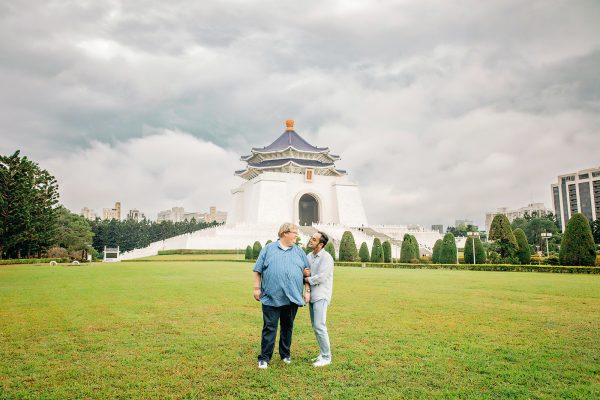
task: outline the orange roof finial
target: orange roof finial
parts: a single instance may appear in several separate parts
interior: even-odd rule
[[[290,119],[286,120],[286,131],[293,131],[294,129],[294,123],[295,123],[293,119]]]

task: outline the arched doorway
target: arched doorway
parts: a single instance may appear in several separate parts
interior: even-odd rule
[[[299,222],[301,226],[309,226],[313,223],[317,223],[319,220],[319,210],[318,203],[317,199],[313,196],[309,194],[305,194],[300,197],[299,204]]]

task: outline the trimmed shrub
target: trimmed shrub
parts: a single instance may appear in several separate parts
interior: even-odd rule
[[[387,263],[391,263],[392,261],[391,247],[391,243],[387,240],[383,242],[382,246],[383,250],[384,262]]]
[[[343,235],[340,243],[339,256],[339,261],[353,261],[358,260],[357,248],[352,234],[350,231],[345,231]]]
[[[369,261],[379,263],[384,262],[383,248],[381,242],[379,238],[375,238],[373,242],[373,244],[371,254],[371,260]]]
[[[366,243],[367,242],[363,242],[360,247],[359,252],[359,257],[361,262],[368,262],[370,261],[370,257],[368,247]]]
[[[494,249],[499,255],[503,263],[516,263],[517,261],[516,254],[518,249],[518,245],[507,217],[503,214],[499,214],[494,217],[490,228],[489,239],[494,241]]]
[[[435,243],[433,248],[432,259],[432,263],[436,263],[434,264],[440,263],[440,252],[442,243],[442,239],[438,239]]]
[[[439,263],[444,264],[457,264],[457,254],[458,252],[454,235],[449,232],[444,235],[440,251]]]
[[[518,245],[518,249],[516,255],[521,265],[522,264],[530,264],[531,260],[531,253],[530,248],[525,232],[520,228],[518,228],[513,231],[513,233],[516,239]]]
[[[272,243],[272,240],[267,240],[266,244],[265,242],[265,248],[268,244]]]
[[[595,251],[596,247],[594,243],[592,232],[587,218],[581,213],[575,213],[570,219],[568,223],[562,239],[559,256],[561,265],[586,266],[594,266],[596,257]]]
[[[479,237],[467,237],[464,250],[463,262],[469,264],[474,264],[474,261],[477,264],[484,264],[487,258],[484,250],[483,245]],[[475,261],[473,258],[473,247],[475,247]],[[475,241],[473,244],[473,240]]]
[[[262,246],[259,241],[256,241],[253,246],[252,250],[253,254],[253,259],[258,259],[259,254],[262,249]]]
[[[411,235],[412,241],[414,248],[414,254],[417,256],[415,257],[417,260],[420,259],[420,250],[418,242],[415,236],[413,235]]]
[[[331,239],[324,248],[324,250],[328,252],[332,257],[334,261],[336,260],[335,249],[335,248]]]
[[[415,247],[413,241],[414,236],[413,236],[408,233],[404,235],[403,240],[401,247],[400,262],[403,263],[409,263],[414,260],[418,260],[419,256],[418,252],[415,252]]]
[[[253,259],[253,250],[251,246],[249,245],[248,245],[245,252],[245,258],[246,260],[250,260]]]
[[[49,258],[68,258],[69,256],[68,251],[64,248],[56,246],[49,249],[48,250],[46,254],[48,259]]]

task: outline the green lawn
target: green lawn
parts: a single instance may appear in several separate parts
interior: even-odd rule
[[[0,399],[120,398],[125,399],[203,398],[216,397],[259,399],[292,398],[396,398],[585,399],[600,398],[600,276],[588,275],[419,270],[336,268],[333,300],[328,318],[334,363],[322,369],[312,369],[308,359],[318,354],[306,307],[299,310],[292,349],[293,364],[287,366],[276,358],[266,371],[255,368],[262,322],[259,304],[252,299],[252,276],[250,263],[182,261],[105,264],[82,266],[26,266],[0,267]]]
[[[244,260],[245,256],[245,253],[241,251],[239,254],[184,254],[162,255],[151,256],[142,258],[138,259],[140,260],[165,261],[191,261],[214,260]]]

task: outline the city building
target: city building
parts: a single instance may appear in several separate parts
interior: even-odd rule
[[[176,222],[180,222],[184,221],[184,217],[185,211],[183,207],[174,207],[170,210],[160,211],[157,218],[157,222],[167,221]]]
[[[442,234],[444,233],[443,229],[443,225],[431,225],[431,230],[433,231],[440,232],[438,233]]]
[[[93,221],[97,218],[97,216],[95,212],[91,209],[87,207],[84,207],[81,212],[81,215],[88,220]]]
[[[551,189],[554,212],[563,233],[571,216],[575,213],[583,213],[590,220],[595,220],[600,217],[600,167],[577,171],[573,173],[558,176],[557,183],[551,185]]]
[[[127,215],[127,219],[129,220],[133,220],[137,222],[139,222],[146,218],[145,217],[144,213],[143,213],[136,209],[130,209]]]
[[[166,221],[176,222],[189,221],[193,219],[197,222],[215,222],[224,223],[227,218],[227,212],[219,211],[214,206],[210,208],[208,213],[194,212],[186,212],[183,207],[174,207],[170,210],[161,211],[158,214],[157,222]]]
[[[547,209],[543,203],[532,203],[524,207],[514,210],[512,210],[506,207],[499,208],[494,212],[490,212],[486,213],[485,228],[488,235],[493,220],[496,215],[501,214],[505,215],[511,223],[517,218],[524,218],[525,216],[538,217],[544,216],[552,212],[548,209]]]
[[[455,220],[455,226],[453,227],[457,228],[461,225],[464,225],[465,227],[469,225],[474,225],[473,221],[466,219],[458,219],[460,220]]]
[[[207,222],[215,222],[222,223],[226,222],[227,218],[227,212],[219,211],[214,206],[209,208],[209,213],[205,214],[204,215],[204,221]]]
[[[121,220],[121,204],[120,202],[116,202],[114,208],[103,208],[103,212],[102,217],[103,220],[109,220],[113,219],[117,220]]]

